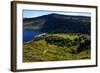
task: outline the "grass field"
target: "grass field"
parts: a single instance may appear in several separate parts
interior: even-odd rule
[[[72,40],[79,37],[78,35],[66,34],[62,33],[60,34],[48,34],[48,36],[56,36],[61,37],[67,39],[71,39]]]
[[[54,61],[69,60],[78,60],[85,59],[89,59],[91,58],[91,54],[90,50],[91,51],[89,43],[88,45],[86,44],[85,46],[83,45],[87,42],[81,44],[81,43],[80,42],[82,41],[84,41],[88,39],[86,35],[83,36],[82,34],[82,36],[86,38],[84,40],[81,36],[81,39],[79,43],[79,40],[77,43],[77,40],[75,42],[75,38],[76,39],[79,39],[80,37],[80,35],[63,34],[59,33],[60,34],[47,34],[47,37],[59,37],[65,40],[67,39],[71,40],[68,42],[64,41],[64,42],[55,41],[51,42],[50,40],[48,41],[44,39],[46,38],[42,37],[40,39],[33,41],[29,43],[24,44],[23,47],[23,62],[32,62],[47,61]],[[81,49],[81,51],[80,48],[81,45],[82,48]],[[79,49],[80,51],[78,52],[77,52]],[[83,48],[82,45],[83,46],[84,46]]]

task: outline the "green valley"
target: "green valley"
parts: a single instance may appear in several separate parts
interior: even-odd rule
[[[43,36],[35,38],[33,41],[26,43],[23,44],[23,62],[32,62],[47,61],[56,61],[71,60],[75,60],[90,59],[91,57],[90,40],[90,36],[85,34],[72,34],[59,33],[55,34],[46,34],[46,36]]]

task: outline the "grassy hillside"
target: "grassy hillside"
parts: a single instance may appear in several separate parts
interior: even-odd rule
[[[69,60],[75,60],[86,59],[90,59],[90,47],[89,43],[88,46],[86,43],[87,41],[81,44],[81,42],[86,40],[88,39],[86,35],[83,36],[83,34],[80,38],[80,35],[63,34],[62,34],[49,34],[45,37],[41,37],[29,43],[24,44],[23,49],[23,62],[30,62],[45,61],[54,61]],[[56,39],[62,39],[60,40],[54,40]],[[49,40],[51,39],[53,38],[53,40]],[[80,41],[77,40],[81,39],[80,40]]]

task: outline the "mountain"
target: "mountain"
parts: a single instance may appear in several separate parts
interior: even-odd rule
[[[59,14],[51,13],[53,14],[44,15],[39,17],[31,18],[23,18],[23,25],[24,29],[37,29],[41,31],[41,32],[52,33],[63,33],[61,32],[65,33],[63,32],[68,33],[81,33],[90,34],[91,27],[91,23],[90,20],[91,22],[91,17],[85,16],[77,16],[67,15]]]

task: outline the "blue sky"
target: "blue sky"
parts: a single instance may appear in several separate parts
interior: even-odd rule
[[[23,10],[23,18],[27,18],[36,17],[44,15],[47,15],[53,13],[61,14],[68,15],[81,16],[91,16],[91,13],[78,12],[66,12],[68,11],[64,12],[60,12],[48,11],[43,11],[31,10]]]

